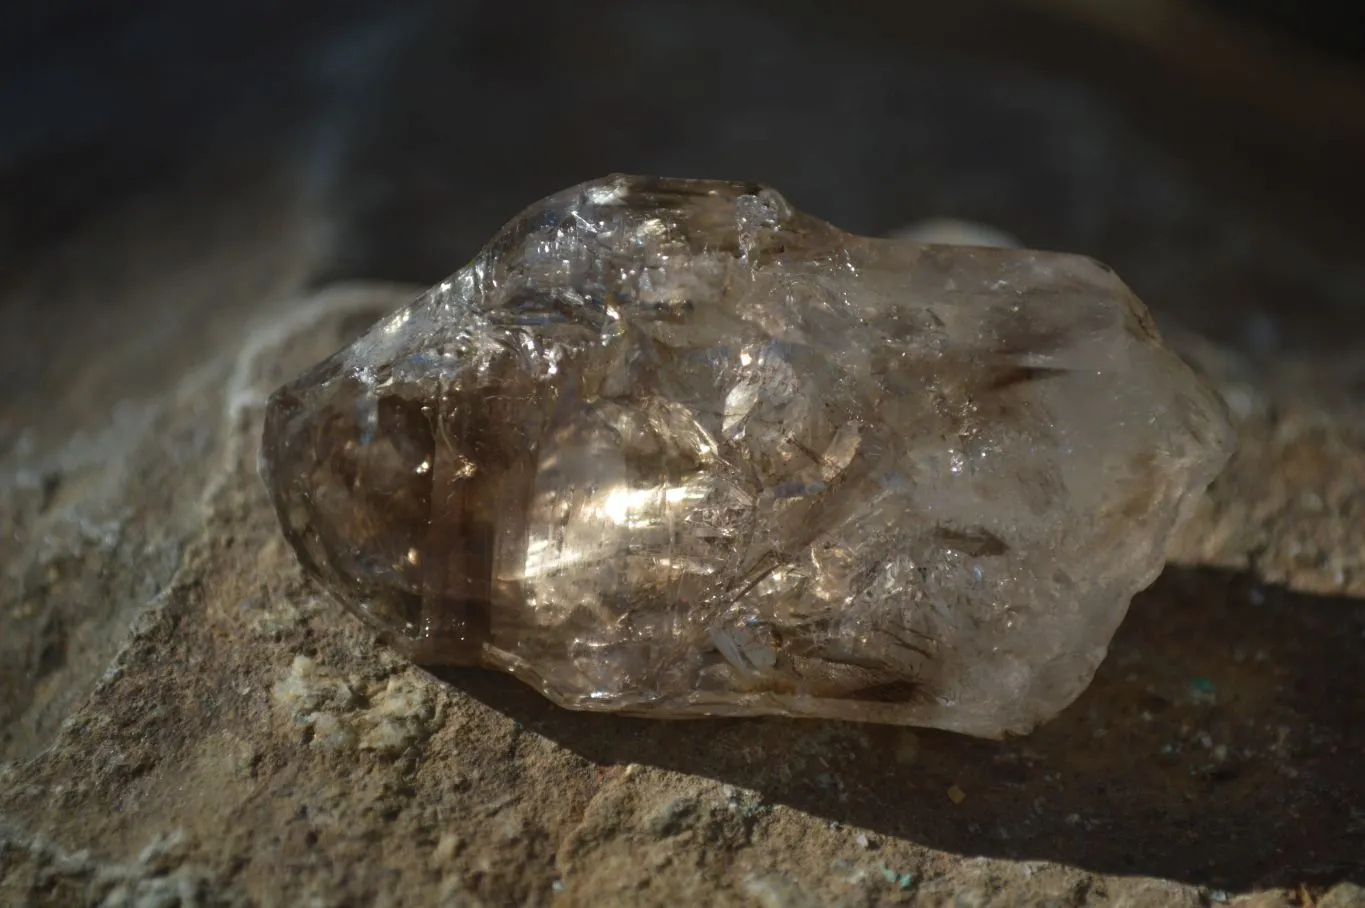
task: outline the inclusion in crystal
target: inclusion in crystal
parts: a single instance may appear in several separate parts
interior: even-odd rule
[[[935,726],[981,736],[1026,732],[1064,708],[1087,687],[1132,596],[1156,578],[1168,539],[1230,455],[1234,436],[1217,393],[1163,345],[1144,306],[1109,269],[1084,256],[859,238],[799,211],[762,185],[617,176],[577,186],[541,201],[510,222],[471,263],[272,395],[266,418],[262,467],[285,533],[309,575],[422,664],[476,665],[509,671],[563,706],[662,717],[775,714]]]

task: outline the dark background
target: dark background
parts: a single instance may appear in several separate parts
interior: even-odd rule
[[[1300,271],[1360,267],[1365,156],[1365,13],[1357,2],[1105,2],[804,3],[778,2],[618,3],[338,2],[191,4],[142,0],[7,4],[0,16],[0,268],[16,268],[102,209],[218,161],[246,171],[266,160],[291,159],[314,180],[338,227],[336,248],[326,275],[433,281],[457,267],[497,226],[532,199],[574,182],[618,170],[763,180],[840,226],[873,233],[936,214],[978,219],[1012,230],[1030,245],[1087,251],[1109,260],[1160,308],[1178,309],[1205,331],[1237,332],[1237,312],[1277,319],[1275,336],[1339,335],[1341,317],[1358,323],[1347,289],[1304,286]],[[1248,330],[1265,340],[1264,319]]]

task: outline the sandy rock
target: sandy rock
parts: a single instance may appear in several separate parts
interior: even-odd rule
[[[0,200],[0,227],[22,244],[0,254],[0,817],[0,905],[774,905],[1069,906],[1358,905],[1365,878],[1365,698],[1365,350],[1359,337],[1360,271],[1193,184],[1137,139],[1097,96],[965,65],[828,53],[748,12],[714,42],[716,65],[685,112],[662,85],[667,40],[710,40],[714,21],[691,17],[649,32],[627,15],[602,35],[565,13],[548,27],[526,84],[504,85],[450,36],[493,41],[453,10],[427,28],[358,29],[309,47],[281,45],[269,72],[168,56],[189,79],[261,80],[284,100],[329,92],[350,107],[273,106],[268,118],[175,83],[199,110],[182,168],[143,175],[138,193],[92,203],[58,228],[18,230],[71,192],[91,196],[112,167],[174,144],[129,110],[125,134],[86,138],[99,154],[38,156],[47,187],[31,210]],[[1028,737],[988,743],[940,733],[776,720],[661,723],[560,711],[514,680],[472,671],[430,675],[410,667],[306,583],[281,537],[255,464],[265,394],[414,293],[401,279],[437,280],[518,207],[545,192],[625,165],[658,172],[763,177],[825,217],[871,233],[936,212],[994,223],[1028,243],[1100,254],[1143,295],[1178,349],[1217,380],[1237,419],[1242,447],[1171,551],[1171,566],[1134,604],[1091,688],[1063,714]],[[825,120],[743,90],[765,54],[730,54],[737,32],[789,65],[790,84]],[[682,139],[646,143],[619,114],[645,104]],[[408,34],[389,80],[344,65]],[[592,59],[588,83],[568,78],[589,38],[626,56]],[[1002,131],[1019,138],[1008,166],[972,157]],[[626,93],[570,122],[578,91]],[[943,115],[969,100],[995,132]],[[233,133],[273,137],[269,152],[225,143]],[[470,123],[495,123],[500,141],[471,140]]]

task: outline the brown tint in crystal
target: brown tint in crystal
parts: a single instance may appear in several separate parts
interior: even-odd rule
[[[567,707],[662,716],[781,714],[935,726],[987,736],[1027,731],[1068,705],[1088,684],[1132,596],[1157,576],[1171,531],[1230,455],[1234,436],[1216,394],[1162,345],[1143,306],[1108,269],[1083,256],[923,244],[851,236],[793,209],[774,191],[750,184],[613,177],[573,188],[534,205],[503,229],[471,264],[273,395],[266,420],[262,464],[285,532],[307,570],[351,609],[427,664],[473,664],[510,671]]]

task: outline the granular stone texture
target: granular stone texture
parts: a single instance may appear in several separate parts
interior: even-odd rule
[[[0,645],[0,906],[524,906],[528,908],[712,906],[1254,908],[1360,905],[1365,868],[1365,355],[1360,188],[1317,197],[1328,147],[1264,119],[1265,148],[1315,163],[1241,186],[1224,108],[1196,92],[1157,94],[1153,119],[1182,103],[1209,128],[1209,165],[1131,129],[1106,95],[1032,73],[946,57],[932,16],[959,16],[961,36],[994,32],[1008,48],[1027,47],[1015,3],[867,4],[832,28],[792,31],[806,4],[631,1],[611,17],[584,16],[585,5],[353,3],[102,4],[96,28],[74,8],[31,24],[65,26],[79,42],[43,73],[32,73],[28,27],[11,63],[21,109],[0,145],[30,142],[28,162],[0,157]],[[520,205],[616,166],[648,172],[766,175],[803,208],[872,234],[940,214],[998,226],[1030,246],[1085,251],[1112,263],[1152,309],[1167,344],[1210,376],[1232,412],[1239,448],[1170,545],[1162,575],[1135,598],[1091,684],[1072,706],[1028,736],[987,740],[922,728],[775,717],[664,722],[564,710],[501,671],[419,668],[338,609],[300,569],[257,471],[267,397],[466,260]],[[157,96],[152,109],[117,88],[125,72]],[[1272,183],[1304,205],[1257,206]],[[1310,216],[1338,249],[1318,244],[1303,224]],[[367,64],[390,50],[391,82]],[[395,15],[421,26],[405,43]],[[1124,58],[1144,86],[1153,69]]]
[[[1161,344],[1146,309],[1109,269],[1083,256],[854,237],[795,210],[773,190],[750,184],[613,176],[572,188],[534,205],[506,226],[472,263],[273,396],[266,418],[262,463],[285,532],[307,570],[423,663],[493,666],[516,674],[565,706],[660,716],[776,714],[928,725],[986,736],[1028,731],[1072,702],[1089,683],[1132,596],[1156,578],[1174,528],[1230,456],[1234,435],[1218,394]]]

